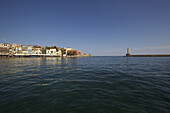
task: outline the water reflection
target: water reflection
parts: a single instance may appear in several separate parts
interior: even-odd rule
[[[46,62],[47,67],[51,68],[54,67],[52,68],[66,69],[72,68],[80,64],[80,60],[77,58],[69,58],[55,57],[50,57],[45,59],[45,64]]]

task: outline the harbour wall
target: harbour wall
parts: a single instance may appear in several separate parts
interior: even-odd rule
[[[170,55],[130,55],[126,54],[126,57],[170,57]]]

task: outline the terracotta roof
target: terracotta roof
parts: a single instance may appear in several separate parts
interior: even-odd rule
[[[33,46],[36,48],[41,48],[41,46],[37,45]]]
[[[79,51],[77,50],[67,50],[70,51]]]

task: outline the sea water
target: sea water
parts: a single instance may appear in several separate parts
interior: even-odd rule
[[[70,58],[50,57],[45,58],[0,58],[0,113],[129,113],[166,113],[170,112],[170,57],[129,57],[131,58],[123,57],[92,57]]]

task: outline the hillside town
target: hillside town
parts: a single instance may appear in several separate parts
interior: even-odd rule
[[[39,45],[21,45],[5,43],[0,43],[0,56],[13,57],[17,56],[20,57],[30,57],[34,56],[41,57],[52,57],[50,56],[57,57],[83,57],[90,56],[90,54],[82,54],[82,52],[78,50],[73,49],[70,47],[62,47],[64,48],[53,46],[49,47],[45,46],[47,47],[42,47]]]

